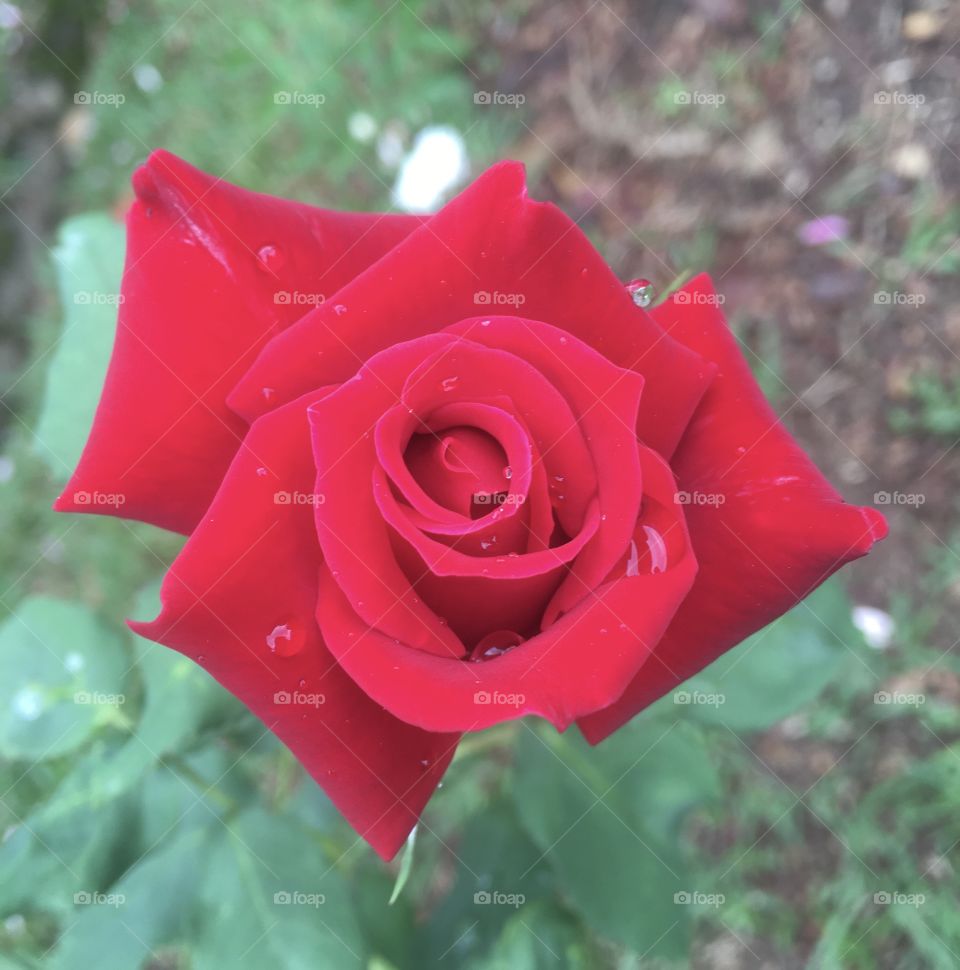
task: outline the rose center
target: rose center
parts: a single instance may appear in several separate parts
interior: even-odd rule
[[[501,494],[508,490],[510,473],[505,452],[493,436],[476,427],[457,426],[434,432],[426,429],[416,432],[411,438],[404,453],[404,460],[413,478],[428,496],[442,506],[465,516],[475,518],[488,513]]]

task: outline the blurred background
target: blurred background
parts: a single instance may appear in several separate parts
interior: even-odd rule
[[[960,472],[960,7],[945,0],[650,0],[315,1],[0,2],[0,531],[0,968],[62,968],[500,968],[952,968],[960,965],[960,744],[958,476]],[[743,350],[777,412],[850,501],[884,507],[892,533],[870,556],[596,749],[531,723],[505,725],[467,740],[411,845],[388,867],[379,862],[263,727],[188,662],[131,636],[121,618],[153,615],[158,580],[180,541],[144,526],[48,511],[82,447],[112,341],[131,170],[156,146],[246,187],[340,208],[431,210],[498,157],[525,161],[534,197],[556,201],[588,234],[622,278],[649,277],[661,295],[700,269],[711,271]]]

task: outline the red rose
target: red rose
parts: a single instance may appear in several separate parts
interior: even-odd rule
[[[527,199],[521,165],[496,165],[430,219],[337,213],[246,192],[158,151],[137,173],[116,345],[99,410],[83,458],[57,509],[118,512],[191,535],[164,582],[162,615],[132,628],[195,659],[275,731],[372,846],[385,858],[396,853],[443,774],[462,733],[526,714],[539,714],[563,730],[574,721],[593,743],[796,603],[842,564],[867,552],[887,529],[879,513],[846,505],[776,420],[731,337],[708,279],[699,277],[655,310],[643,311],[574,224],[555,207]],[[70,496],[95,491],[124,493],[120,508],[79,505]]]

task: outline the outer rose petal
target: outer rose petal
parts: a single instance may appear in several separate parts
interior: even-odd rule
[[[686,505],[688,526],[700,569],[695,585],[659,644],[620,699],[605,710],[581,719],[579,726],[590,743],[598,743],[643,709],[747,637],[790,609],[846,562],[864,555],[887,531],[885,520],[876,510],[846,505],[782,425],[760,391],[718,307],[709,277],[700,276],[654,312],[657,321],[691,348],[719,365],[720,373],[705,396],[671,463],[682,491],[724,496],[723,505]]]
[[[496,311],[496,294],[512,296],[526,318],[545,321],[581,339],[621,368],[672,377],[644,394],[639,417],[645,443],[667,456],[671,453],[712,375],[712,366],[664,332],[633,301],[580,229],[555,206],[527,199],[523,166],[512,161],[495,165],[376,264],[269,344],[229,397],[239,414],[252,419],[276,403],[305,393],[320,380],[326,383],[350,379],[360,362],[396,342],[410,340],[475,315],[485,301]],[[263,400],[263,387],[276,389],[274,401]]]
[[[127,214],[128,243],[114,351],[93,428],[77,470],[55,507],[61,511],[114,513],[189,534],[209,504],[245,432],[247,424],[227,408],[224,397],[270,337],[296,320],[307,308],[300,300],[329,296],[405,237],[421,220],[405,216],[340,213],[251,192],[205,174],[165,151],[156,151],[132,177],[137,198]],[[127,501],[119,508],[73,502],[75,491],[121,492]]]
[[[471,731],[532,713],[548,719],[561,731],[575,719],[608,705],[619,696],[653,649],[693,583],[697,566],[686,532],[682,512],[669,504],[676,487],[665,462],[648,449],[640,448],[646,492],[657,512],[656,523],[673,555],[649,573],[649,561],[624,565],[603,584],[546,630],[494,659],[475,664],[413,649],[372,628],[358,616],[325,566],[322,571],[317,616],[326,641],[342,666],[371,697],[402,720],[433,731]],[[646,519],[641,515],[636,534],[641,544]],[[663,523],[664,510],[671,521]]]
[[[400,848],[451,760],[459,735],[425,732],[396,719],[368,697],[338,666],[323,642],[314,619],[319,553],[309,504],[276,502],[275,495],[311,494],[314,476],[306,411],[308,401],[302,399],[257,421],[237,454],[210,509],[167,574],[162,590],[163,610],[153,623],[130,623],[135,632],[189,655],[252,710],[289,748],[356,830],[387,860]],[[322,695],[322,702],[293,703],[276,695]]]

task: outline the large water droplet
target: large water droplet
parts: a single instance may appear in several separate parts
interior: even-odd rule
[[[626,576],[630,577],[639,575],[639,550],[635,541],[630,541],[629,553],[626,566]]]
[[[639,278],[630,281],[625,284],[625,288],[632,298],[634,303],[639,307],[646,308],[650,306],[654,299],[655,295],[655,290],[652,283],[648,279]]]
[[[469,658],[473,662],[480,662],[498,657],[519,645],[523,642],[523,637],[511,630],[498,630],[490,633],[483,637],[476,645],[471,652]]]
[[[662,535],[659,531],[645,524],[643,528],[646,536],[647,546],[650,556],[650,573],[659,573],[666,570],[668,563],[668,557],[666,544]]]
[[[270,651],[278,657],[289,657],[299,652],[303,646],[303,635],[286,623],[275,626],[265,637],[265,641]]]
[[[276,246],[272,244],[266,244],[259,249],[257,253],[258,261],[261,268],[267,271],[275,273],[283,268],[286,261],[283,252]]]

